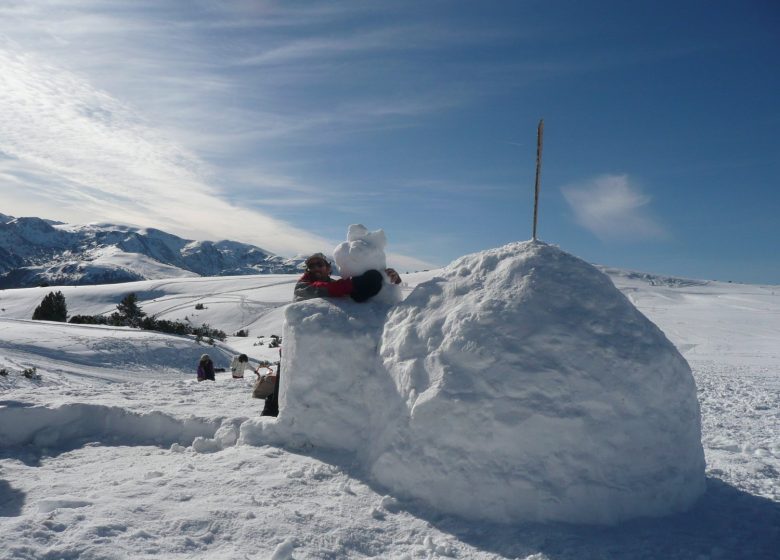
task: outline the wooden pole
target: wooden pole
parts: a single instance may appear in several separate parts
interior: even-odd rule
[[[537,135],[537,146],[536,167],[535,190],[532,239],[536,242],[537,238],[538,207],[540,188],[540,180],[542,157],[544,122],[542,118],[538,124]]]

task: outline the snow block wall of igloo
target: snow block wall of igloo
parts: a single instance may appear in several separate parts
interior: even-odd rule
[[[500,521],[550,521],[611,523],[638,516],[667,514],[688,508],[704,491],[704,459],[701,441],[700,414],[693,377],[686,361],[661,331],[634,307],[603,273],[581,260],[545,243],[527,241],[463,257],[445,268],[442,276],[418,286],[387,318],[380,352],[383,363],[408,411],[385,450],[378,450],[371,469],[376,480],[398,492],[423,500],[440,509],[467,517]]]
[[[381,339],[388,306],[377,302],[357,303],[348,298],[313,299],[293,304],[286,308],[283,336],[284,344],[280,390],[280,412],[275,430],[279,435],[274,439],[315,445],[365,454],[373,437],[381,429],[373,424],[382,416],[379,412],[397,408],[389,403],[398,399],[392,381],[386,374],[380,375],[377,352]]]
[[[313,300],[290,305],[286,312],[280,415],[269,434],[282,441],[296,441],[353,452],[375,480],[400,497],[417,499],[440,511],[469,518],[501,522],[556,521],[583,523],[612,523],[640,516],[660,516],[688,508],[704,490],[704,462],[695,384],[688,365],[664,334],[629,302],[598,269],[550,245],[529,241],[465,256],[443,269],[440,277],[418,285],[403,302],[393,307],[376,301],[358,305],[350,300]]]

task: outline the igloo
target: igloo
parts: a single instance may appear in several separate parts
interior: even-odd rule
[[[640,516],[659,516],[687,509],[704,491],[704,463],[696,388],[688,365],[672,344],[598,269],[552,245],[526,241],[466,256],[443,268],[440,276],[418,285],[404,301],[394,306],[377,302],[362,304],[341,300],[313,300],[291,305],[287,311],[282,386],[282,406],[274,439],[301,438],[312,444],[354,452],[372,478],[397,496],[423,501],[437,510],[468,518],[501,522],[558,521],[581,523],[612,523]]]

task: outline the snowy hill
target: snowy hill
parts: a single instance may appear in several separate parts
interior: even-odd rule
[[[216,242],[187,240],[153,228],[139,228],[109,224],[69,225],[33,217],[19,218],[3,215],[0,221],[0,288],[13,288],[43,285],[89,285],[124,282],[167,277],[210,276],[269,273],[291,273],[296,271],[301,259],[285,259],[252,245],[225,240]]]
[[[194,362],[203,351],[211,354],[218,366],[226,366],[231,353],[245,352],[254,360],[279,358],[266,341],[271,334],[281,334],[283,312],[290,300],[295,274],[147,280],[130,284],[62,287],[70,314],[107,313],[130,291],[137,293],[143,310],[163,318],[187,318],[231,332],[248,327],[249,337],[229,337],[225,344],[199,345],[193,339],[120,328],[29,321],[32,311],[50,288],[34,288],[0,291],[0,367],[9,373],[0,377],[0,547],[4,558],[322,558],[522,558],[531,560],[776,558],[780,538],[780,287],[679,281],[610,270],[611,281],[671,340],[691,366],[700,404],[707,480],[705,494],[689,511],[659,518],[635,520],[610,527],[548,523],[503,524],[448,515],[375,484],[350,454],[320,448],[295,439],[270,445],[257,430],[261,403],[250,398],[251,379],[235,380],[221,373],[211,385],[194,382]],[[441,270],[404,276],[403,294],[407,299],[416,286],[442,275]],[[322,348],[323,356],[350,351],[336,342]],[[18,372],[34,366],[41,380],[29,380]],[[341,403],[329,397],[317,406],[335,410]],[[461,359],[485,359],[463,346]],[[335,373],[324,368],[317,372],[325,383]],[[645,456],[625,457],[641,465]]]

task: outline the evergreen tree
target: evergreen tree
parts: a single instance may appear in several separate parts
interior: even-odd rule
[[[65,322],[67,318],[67,309],[65,297],[60,290],[56,292],[51,292],[45,296],[39,305],[34,311],[32,318],[34,320],[45,320]]]
[[[117,323],[127,326],[136,327],[140,326],[141,321],[146,315],[138,305],[136,293],[129,293],[117,306],[117,312],[113,314],[118,320]]]

